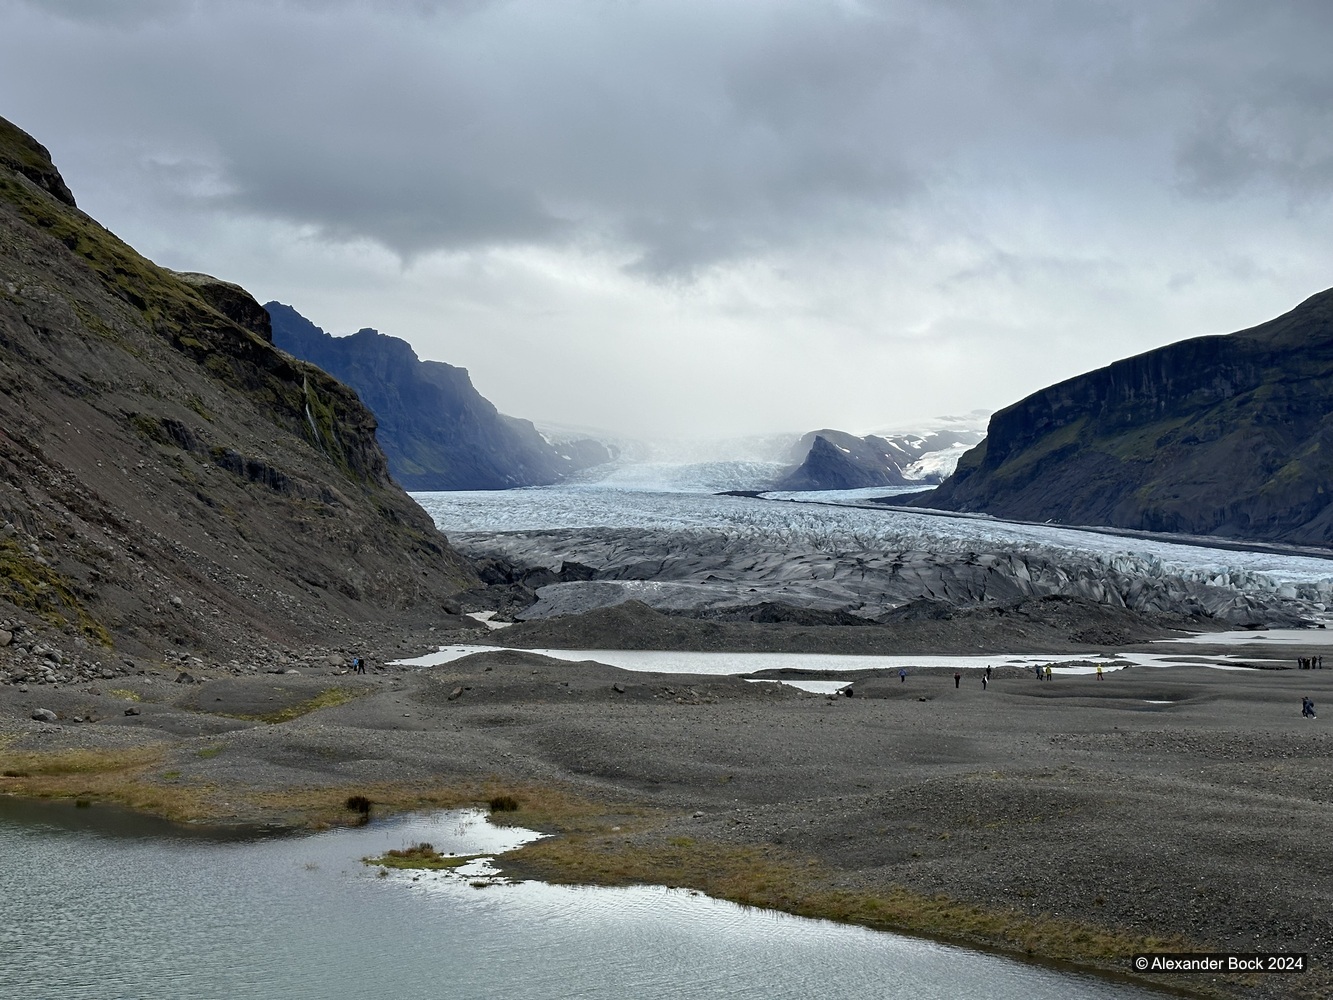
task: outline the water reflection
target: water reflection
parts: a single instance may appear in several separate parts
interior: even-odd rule
[[[0,799],[0,901],[0,978],[11,995],[38,1000],[209,997],[248,998],[498,998],[528,1000],[571,997],[904,998],[1145,998],[1156,995],[1134,987],[1058,972],[929,942],[736,906],[681,890],[659,888],[581,889],[526,883],[476,888],[467,877],[396,872],[382,879],[359,858],[425,839],[442,851],[468,854],[512,848],[530,833],[493,828],[476,814],[450,812],[307,836],[234,839],[217,831],[165,830],[107,810],[26,804]]]

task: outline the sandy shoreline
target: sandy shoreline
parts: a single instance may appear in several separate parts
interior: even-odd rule
[[[224,822],[295,821],[357,788],[400,791],[393,807],[411,805],[410,790],[543,789],[639,813],[621,829],[554,819],[583,854],[571,877],[632,880],[657,863],[666,878],[736,898],[750,891],[708,869],[708,857],[809,867],[771,901],[797,912],[821,899],[886,900],[903,891],[992,915],[976,924],[943,913],[915,928],[910,912],[879,923],[1124,972],[1125,958],[1106,956],[1107,946],[1054,939],[1056,927],[1107,931],[1123,942],[1166,937],[1194,949],[1310,952],[1317,968],[1301,977],[1224,983],[1192,975],[1175,983],[1241,997],[1326,996],[1333,983],[1323,964],[1333,941],[1333,888],[1325,874],[1327,845],[1333,832],[1333,742],[1322,721],[1301,718],[1300,697],[1331,705],[1333,672],[1134,667],[1110,674],[1038,682],[1022,671],[1003,671],[982,691],[979,671],[966,670],[957,690],[950,671],[862,678],[855,698],[831,698],[731,677],[651,674],[496,650],[417,672],[396,667],[361,677],[329,662],[294,673],[240,677],[200,670],[201,684],[175,683],[173,670],[55,688],[0,686],[2,791],[31,794],[56,785],[68,794],[116,796],[117,781],[136,790],[130,804],[166,812],[174,800]],[[121,771],[63,774],[49,763],[79,748],[95,750],[102,762],[129,761]],[[557,879],[570,859],[519,856],[517,868]],[[582,866],[588,858],[640,858],[639,867]],[[27,719],[33,706],[58,712],[55,725]],[[296,716],[274,724],[239,718],[282,712]]]

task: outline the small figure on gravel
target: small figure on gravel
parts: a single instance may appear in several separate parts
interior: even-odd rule
[[[989,679],[992,674],[992,666],[988,663],[985,669],[985,679]]]
[[[989,666],[987,669],[987,673],[983,675],[981,679],[982,683],[983,690],[984,692],[987,688],[989,676]]]
[[[954,677],[955,683],[955,687],[957,690],[960,686],[961,678],[961,674],[959,671],[955,671]]]
[[[366,674],[365,662],[363,658],[359,656],[353,658],[353,672],[356,674]]]
[[[1314,702],[1310,697],[1302,697],[1302,713],[1303,717],[1312,718],[1316,718]]]
[[[905,667],[899,669],[900,682],[906,683],[905,682],[907,674]]]
[[[1103,679],[1103,670],[1102,665],[1098,664],[1096,668],[1096,676],[1099,681]]]

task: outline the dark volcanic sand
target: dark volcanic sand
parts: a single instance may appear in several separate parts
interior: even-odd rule
[[[121,746],[167,739],[177,780],[274,789],[384,781],[460,781],[481,777],[560,783],[595,797],[652,804],[678,813],[667,832],[707,842],[776,844],[831,865],[840,885],[871,890],[899,885],[1008,910],[1190,939],[1219,949],[1310,952],[1319,966],[1307,975],[1227,988],[1236,996],[1333,996],[1333,979],[1323,966],[1333,940],[1333,888],[1327,858],[1333,830],[1333,743],[1325,721],[1301,718],[1301,695],[1333,712],[1333,671],[1225,671],[1201,667],[1141,668],[1039,683],[1029,675],[998,676],[983,693],[978,671],[967,670],[957,691],[950,670],[859,680],[857,698],[829,698],[732,678],[642,674],[593,663],[570,664],[520,652],[495,651],[424,671],[354,677],[312,666],[301,675],[222,676],[193,686],[171,683],[175,673],[114,681],[141,694],[141,715],[127,718],[108,684],[0,690],[1,736],[14,739],[10,749]],[[270,711],[306,700],[334,683],[364,686],[369,695],[270,727],[210,714]],[[38,705],[65,717],[57,726],[27,721]],[[68,719],[91,711],[103,721],[77,726]]]

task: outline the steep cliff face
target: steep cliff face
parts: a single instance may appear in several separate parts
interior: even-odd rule
[[[372,417],[353,392],[312,365],[291,358],[268,343],[266,313],[243,289],[204,275],[177,275],[146,260],[78,209],[43,146],[0,118],[0,571],[0,609],[37,628],[66,628],[86,641],[128,648],[229,648],[253,635],[288,640],[384,620],[400,612],[426,613],[476,578],[419,507],[391,482]]]
[[[1333,291],[1326,290],[1271,322],[1238,333],[1191,339],[1121,361],[1038,392],[992,416],[986,440],[964,456],[953,476],[916,504],[1026,519],[1091,524],[1326,546],[1333,542]]]
[[[550,445],[530,422],[503,415],[472,386],[467,370],[439,362],[420,360],[407,342],[366,328],[347,337],[333,337],[281,302],[267,303],[277,346],[324,369],[354,388],[379,421],[379,441],[386,452],[393,477],[407,490],[483,490],[552,484],[573,470],[609,461],[612,455],[597,442],[581,441],[561,450]]]

